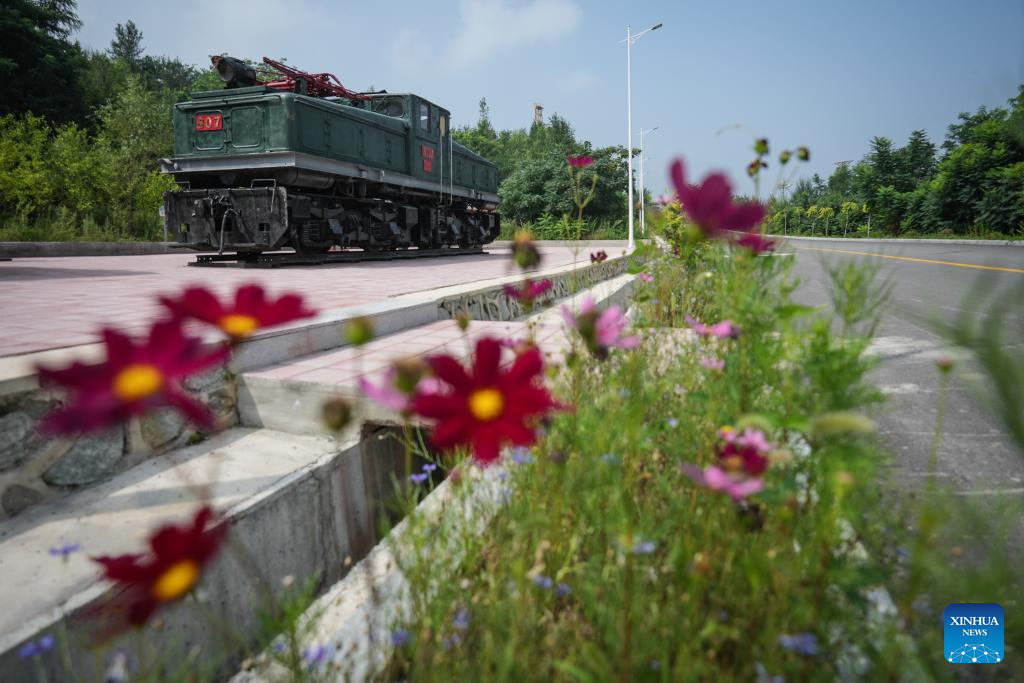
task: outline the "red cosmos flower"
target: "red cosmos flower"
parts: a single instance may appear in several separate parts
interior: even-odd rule
[[[108,359],[103,363],[88,365],[78,362],[64,369],[37,368],[41,384],[58,384],[71,392],[70,402],[47,416],[40,426],[44,432],[65,434],[98,431],[126,421],[132,416],[144,413],[159,406],[170,406],[178,409],[196,424],[207,427],[212,425],[212,417],[205,407],[184,391],[179,384],[180,380],[219,364],[229,355],[226,346],[212,351],[203,350],[201,340],[184,336],[179,322],[172,321],[153,324],[146,342],[139,343],[110,328],[102,332]]]
[[[583,168],[592,165],[594,162],[594,157],[587,155],[567,155],[567,163],[574,168]]]
[[[551,279],[546,279],[536,282],[526,278],[521,287],[516,287],[512,285],[508,285],[503,289],[508,296],[517,300],[530,307],[536,299],[554,287]]]
[[[740,434],[727,425],[719,430],[719,437],[723,440],[716,448],[720,463],[727,472],[741,472],[747,476],[756,477],[763,474],[769,463],[768,456],[774,447],[760,430],[747,428]]]
[[[598,252],[590,254],[590,260],[592,264],[604,262],[608,257],[607,253],[603,250],[598,251]]]
[[[432,440],[437,447],[446,450],[465,444],[471,445],[474,459],[485,465],[495,462],[503,445],[530,446],[537,440],[533,424],[536,419],[560,408],[540,381],[543,370],[543,361],[539,349],[528,348],[517,355],[511,367],[506,370],[500,367],[501,343],[494,338],[481,338],[476,345],[474,362],[469,372],[453,357],[446,355],[433,356],[427,359],[441,385],[441,393],[415,396],[412,403],[413,412],[437,421]]]
[[[723,174],[713,173],[706,176],[700,185],[692,186],[686,182],[683,159],[676,159],[671,166],[671,176],[684,211],[690,220],[697,225],[705,237],[713,239],[726,239],[729,231],[749,233],[762,223],[765,215],[765,209],[761,204],[754,202],[735,204],[733,200],[732,189],[728,180]]]
[[[203,506],[196,513],[191,523],[180,527],[171,524],[161,527],[150,538],[151,553],[143,554],[128,554],[114,557],[106,556],[92,558],[103,567],[105,578],[126,588],[102,609],[104,613],[112,612],[119,620],[123,618],[132,626],[142,626],[157,609],[188,594],[197,583],[205,566],[218,553],[226,534],[226,525],[208,528],[217,521],[214,511],[208,506]]]
[[[738,246],[747,248],[757,254],[773,251],[776,245],[775,241],[766,237],[758,232],[754,231],[743,234],[735,239],[734,243]]]
[[[244,285],[236,291],[233,304],[223,304],[214,294],[204,287],[189,287],[178,300],[161,296],[160,302],[176,316],[196,319],[217,327],[237,343],[259,329],[314,316],[316,312],[305,308],[302,297],[295,294],[286,294],[275,300],[268,300],[265,290],[260,285]]]

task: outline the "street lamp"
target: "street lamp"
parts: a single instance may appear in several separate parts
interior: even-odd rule
[[[639,183],[640,205],[640,216],[641,232],[642,236],[646,237],[645,226],[645,194],[644,171],[644,135],[652,133],[660,128],[656,126],[648,130],[640,129],[640,170]]]
[[[661,28],[663,24],[659,23],[634,35],[629,25],[627,25],[626,37],[624,41],[627,46],[627,125],[628,195],[628,247],[631,251],[635,247],[634,230],[633,178],[632,153],[631,88],[631,48],[634,42],[647,33]]]

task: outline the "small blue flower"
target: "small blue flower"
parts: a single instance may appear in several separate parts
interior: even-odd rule
[[[512,451],[512,459],[515,464],[522,465],[530,464],[534,462],[534,458],[528,448],[518,447]]]
[[[628,398],[631,396],[631,392],[627,389],[623,388],[618,391],[621,398]]]
[[[679,420],[677,418],[671,417],[673,418],[668,418],[666,421],[667,425],[671,428],[675,428],[679,425]]]
[[[507,471],[503,469],[496,471],[496,476],[498,480],[503,482],[507,480],[509,475]]]
[[[428,463],[424,464],[422,468],[423,472],[430,473],[437,469],[437,464]]]
[[[555,589],[555,595],[560,598],[565,597],[571,594],[572,590],[570,586],[565,583],[559,583]]]
[[[647,541],[640,539],[634,543],[632,550],[633,553],[639,555],[649,555],[656,551],[656,544],[652,541]]]
[[[313,645],[306,648],[303,653],[303,658],[308,666],[311,668],[318,666],[330,658],[333,653],[333,647],[321,645]]]
[[[283,653],[286,649],[286,642],[281,638],[277,638],[272,644],[272,648],[275,652],[279,653]]]
[[[70,543],[66,542],[59,546],[49,548],[49,553],[51,556],[64,558],[82,549],[81,543]]]
[[[617,465],[621,463],[620,458],[614,454],[610,453],[605,453],[599,457],[604,463],[612,465]]]
[[[549,577],[542,575],[537,575],[532,578],[534,585],[545,590],[549,590],[554,586],[553,580]]]
[[[660,661],[656,659],[652,659],[649,663],[649,667],[652,671],[656,671],[660,670],[661,666]]]
[[[445,650],[448,650],[455,646],[459,645],[461,642],[461,637],[457,634],[453,634],[444,640],[442,644]]]
[[[511,499],[513,494],[513,490],[508,487],[503,487],[500,491],[501,503],[508,503]]]
[[[422,484],[428,479],[429,475],[426,473],[418,473],[410,475],[410,479],[413,483],[417,485]]]
[[[652,298],[650,302],[654,305],[658,305],[660,303],[660,299],[656,298]]]
[[[53,649],[55,642],[54,636],[45,633],[37,642],[30,641],[24,644],[18,651],[19,657],[25,659],[38,656]]]
[[[468,611],[464,609],[459,609],[456,613],[453,619],[453,626],[455,629],[464,631],[468,629],[470,624],[470,615]]]
[[[819,648],[816,636],[811,633],[801,633],[803,634],[789,635],[784,634],[779,636],[778,641],[779,645],[790,652],[795,652],[802,655],[811,656],[818,654]]]
[[[404,629],[400,628],[393,631],[391,635],[391,640],[393,647],[398,648],[403,647],[409,643],[411,639],[409,632]]]

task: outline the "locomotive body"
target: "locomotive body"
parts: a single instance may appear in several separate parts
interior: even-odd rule
[[[167,230],[183,246],[202,251],[253,253],[290,248],[305,254],[326,252],[335,246],[358,247],[373,251],[407,248],[474,247],[493,241],[499,233],[497,166],[451,140],[449,112],[417,95],[380,93],[349,98],[304,95],[301,79],[296,92],[260,85],[194,93],[189,101],[176,104],[173,113],[175,158],[162,160],[163,171],[173,174],[180,188],[164,194]]]

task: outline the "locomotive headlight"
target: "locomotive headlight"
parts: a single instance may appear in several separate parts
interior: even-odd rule
[[[253,67],[238,59],[224,55],[212,55],[211,62],[216,69],[221,80],[226,83],[228,88],[245,87],[256,85],[256,73]]]

